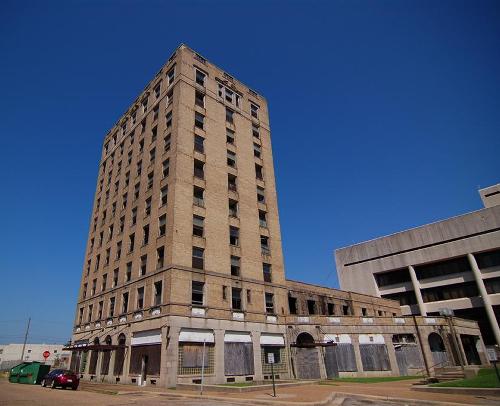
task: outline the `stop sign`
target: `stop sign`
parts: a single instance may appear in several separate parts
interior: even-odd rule
[[[50,356],[50,352],[48,351],[44,351],[43,354],[42,354],[45,360]]]

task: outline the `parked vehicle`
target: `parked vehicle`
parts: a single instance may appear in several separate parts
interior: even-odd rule
[[[53,389],[57,387],[68,388],[66,387],[71,387],[72,390],[77,390],[79,383],[79,379],[77,375],[73,371],[60,369],[54,369],[44,376],[41,382],[41,386],[44,387],[49,386]]]

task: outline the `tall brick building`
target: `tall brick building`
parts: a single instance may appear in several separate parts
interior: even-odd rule
[[[285,281],[267,105],[263,97],[182,44],[105,137],[96,191],[72,342],[72,367],[89,379],[172,386],[179,382],[198,383],[202,368],[208,383],[269,379],[268,352],[275,355],[277,373],[282,377],[317,377],[327,375],[320,353],[313,348],[313,371],[299,368],[311,362],[311,344],[337,339],[351,346],[340,332],[360,331],[361,318],[380,317],[381,325],[368,321],[367,337],[358,340],[370,343],[369,334],[384,333],[403,333],[412,329],[392,320],[401,313],[395,301]],[[389,374],[398,373],[392,346],[387,353],[384,370]],[[353,362],[361,364],[360,350],[356,346],[352,351]],[[288,346],[302,341],[306,344],[303,353]],[[294,370],[291,361],[294,354],[298,356]],[[359,365],[354,371],[370,370]],[[374,342],[385,342],[381,334]]]

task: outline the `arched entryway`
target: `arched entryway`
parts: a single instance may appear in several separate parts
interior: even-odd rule
[[[109,349],[104,349],[103,352],[101,363],[101,367],[100,374],[103,375],[108,375],[109,371],[109,367],[111,356],[111,349],[107,348]],[[107,335],[104,344],[109,346],[112,345],[112,340],[111,336]]]
[[[295,346],[296,346],[296,373],[298,379],[320,379],[320,368],[318,351],[315,345],[315,341],[311,334],[303,332],[297,335]]]
[[[446,365],[449,361],[448,355],[442,337],[438,333],[432,332],[434,333],[429,334],[428,339],[429,345],[431,352],[433,360],[434,366],[442,366]]]

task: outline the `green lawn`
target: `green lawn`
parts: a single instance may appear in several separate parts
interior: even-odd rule
[[[333,385],[337,382],[342,383],[342,382],[355,383],[376,383],[396,381],[416,379],[422,378],[418,376],[398,376],[396,377],[353,377],[337,378],[326,381],[319,382],[320,384],[329,385]]]
[[[472,378],[466,379],[456,380],[447,382],[443,382],[429,385],[435,387],[458,387],[481,388],[496,388],[500,387],[500,384],[496,376],[494,368],[480,369],[478,375]]]

